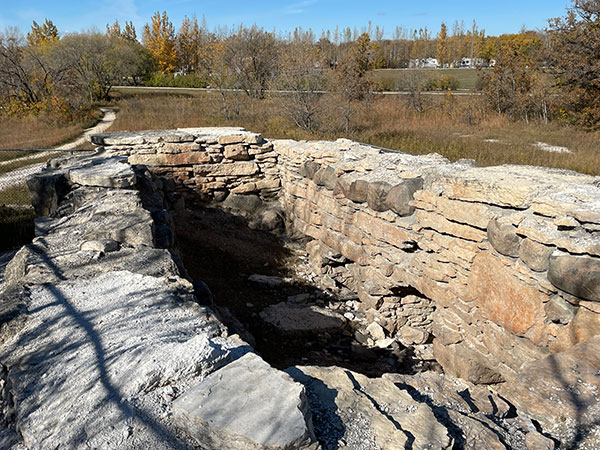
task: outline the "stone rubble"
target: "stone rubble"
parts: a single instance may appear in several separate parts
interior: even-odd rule
[[[39,236],[20,250],[8,264],[0,294],[0,443],[1,449],[92,448],[112,449],[193,448],[198,435],[190,422],[179,423],[173,410],[176,398],[193,399],[197,383],[231,372],[230,363],[251,374],[252,362],[272,379],[252,379],[254,388],[269,391],[278,373],[254,354],[248,344],[228,332],[209,308],[197,304],[193,286],[178,263],[172,239],[165,239],[169,226],[166,197],[148,171],[135,171],[121,157],[94,156],[60,160],[28,185],[48,191],[48,186],[60,187],[61,192],[54,191],[54,203],[46,203],[38,190],[35,205],[53,217],[39,221]],[[303,403],[303,387],[286,377],[280,377],[278,405],[235,406],[251,414],[261,411],[274,429],[289,430],[276,439],[284,449],[301,441],[290,429],[288,413]],[[295,418],[294,427],[304,427],[303,442],[311,443],[310,415]],[[257,448],[271,448],[246,428],[241,439]],[[220,384],[229,392],[237,391],[239,379]],[[213,429],[210,436],[229,436],[225,430]]]
[[[408,443],[416,448],[552,448],[559,443],[591,449],[599,445],[600,402],[597,397],[600,363],[595,357],[600,329],[600,298],[598,272],[600,251],[600,179],[568,171],[524,166],[476,167],[469,161],[450,162],[438,155],[415,156],[381,150],[342,139],[332,142],[265,141],[260,135],[240,129],[192,129],[103,134],[92,139],[110,155],[125,157],[139,171],[150,170],[164,202],[174,209],[198,202],[237,211],[258,229],[281,229],[283,216],[288,234],[312,238],[307,247],[312,280],[334,295],[358,297],[357,308],[340,311],[365,320],[362,339],[370,346],[407,345],[424,358],[435,358],[446,374],[396,375],[371,380],[339,368],[292,367],[287,373],[305,386],[317,437],[323,448],[395,448]],[[56,219],[44,224],[48,234],[21,250],[7,268],[7,286],[15,290],[20,281],[37,287],[47,283],[73,283],[90,273],[121,273],[124,269],[142,277],[172,277],[178,264],[159,248],[174,244],[167,218],[144,210],[121,160],[110,160],[119,171],[116,190],[100,173],[90,176],[71,168],[79,181],[90,184],[71,191],[58,170],[29,185],[39,194],[35,203],[40,214],[57,211]],[[48,257],[67,277],[63,280],[43,264]],[[119,248],[110,252],[110,241],[118,242]],[[137,254],[151,263],[137,264]],[[81,161],[91,171],[96,163]],[[86,225],[107,220],[102,227]]]

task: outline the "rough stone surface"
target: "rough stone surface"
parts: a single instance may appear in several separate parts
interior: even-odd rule
[[[488,366],[489,363],[481,356],[460,344],[442,345],[437,339],[433,341],[433,349],[435,358],[444,368],[446,372],[452,375],[476,384],[490,384],[504,381],[502,375],[492,368]]]
[[[539,422],[543,430],[562,442],[565,448],[576,448],[588,449],[600,447],[600,336],[597,336],[584,343],[578,344],[568,350],[525,365],[514,380],[498,388],[501,395],[516,406],[517,410],[527,414]]]
[[[286,374],[272,368],[257,355],[249,353],[209,376],[188,390],[173,403],[175,421],[200,445],[205,448],[240,449],[272,449],[305,448],[314,440],[310,416],[303,386],[295,382]]]
[[[367,202],[370,208],[376,211],[386,211],[390,209],[388,204],[386,200],[388,194],[392,187],[389,183],[382,181],[377,181],[369,184],[367,192]]]
[[[345,323],[343,316],[328,309],[314,305],[310,306],[298,305],[283,302],[268,307],[259,314],[261,319],[274,327],[282,333],[296,335],[310,333],[331,333],[340,332]]]
[[[550,257],[554,249],[553,248],[536,242],[530,239],[524,239],[519,248],[519,256],[524,263],[532,270],[540,272],[546,271],[549,267]]]
[[[407,216],[412,214],[416,208],[409,203],[414,199],[414,194],[423,187],[423,178],[415,178],[403,181],[402,183],[391,188],[386,197],[386,202],[391,210],[400,216]]]
[[[179,439],[163,422],[161,415],[169,411],[169,406],[156,403],[155,397],[166,385],[177,388],[187,379],[208,373],[231,358],[230,343],[219,337],[222,329],[206,310],[191,302],[182,303],[177,290],[186,286],[176,279],[154,278],[122,271],[105,273],[92,280],[77,280],[35,286],[26,299],[28,312],[27,321],[17,334],[1,345],[0,359],[11,368],[10,375],[18,411],[16,420],[25,445],[32,448],[82,446],[120,448],[177,447]],[[93,434],[85,432],[91,427],[95,428]]]
[[[550,266],[548,276],[549,280],[557,287],[569,293],[582,298],[594,301],[600,302],[600,258],[582,257],[563,255],[557,256],[553,255],[550,260]]]
[[[85,186],[92,186],[107,187],[124,188],[133,187],[135,184],[135,174],[131,168],[123,159],[115,158],[102,159],[95,158],[90,160],[90,163],[81,167],[70,169],[68,173],[68,177],[72,182]]]
[[[520,239],[516,232],[516,228],[508,223],[502,223],[497,220],[493,219],[488,223],[487,232],[488,238],[493,247],[500,253],[507,256],[515,257],[519,256],[519,251]]]
[[[338,448],[391,449],[410,448],[419,449],[434,448],[443,449],[452,448],[453,439],[449,435],[447,428],[438,422],[433,411],[427,404],[416,401],[405,391],[398,389],[393,382],[382,379],[371,379],[345,369],[334,367],[330,368],[308,367],[301,366],[285,370],[296,380],[306,387],[309,403],[313,412],[313,422],[317,438],[324,448]]]

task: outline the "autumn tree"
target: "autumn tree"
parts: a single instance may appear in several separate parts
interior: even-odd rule
[[[357,100],[363,100],[370,92],[371,84],[366,75],[372,61],[373,49],[368,33],[363,33],[351,47],[344,57],[340,61],[334,72],[334,88],[339,98],[342,108],[346,133],[350,132],[350,127],[352,112],[352,103]]]
[[[106,35],[111,38],[114,38],[138,42],[137,41],[137,36],[135,28],[131,21],[125,21],[125,27],[122,29],[117,19],[112,25],[106,25]]]
[[[447,25],[443,22],[442,22],[439,34],[438,34],[436,42],[436,57],[439,63],[442,67],[449,62],[450,56],[450,52],[448,40]]]
[[[240,116],[240,96],[242,81],[241,82],[242,74],[236,69],[235,56],[235,47],[231,45],[231,38],[225,39],[218,39],[214,36],[212,40],[201,48],[199,60],[200,66],[208,79],[211,87],[217,89],[221,98],[222,112],[225,118],[229,119]]]
[[[36,45],[55,42],[59,39],[57,27],[53,23],[52,21],[46,18],[43,24],[39,25],[35,20],[31,27],[31,31],[27,35],[27,41],[31,46]]]
[[[26,45],[24,37],[15,29],[8,29],[0,34],[0,90],[3,113],[21,115],[45,111],[58,110],[57,118],[67,119],[71,109],[69,105],[78,107],[78,91],[74,87],[70,76],[71,62],[55,56],[59,40],[46,40],[34,45]]]
[[[236,71],[241,75],[238,81],[240,82],[239,87],[245,91],[250,97],[263,98],[276,70],[278,53],[274,34],[266,32],[262,29],[254,25],[250,28],[240,27],[236,33],[228,39],[228,45],[232,52],[230,62],[232,70]]]
[[[151,24],[144,25],[143,43],[157,63],[159,70],[164,73],[172,73],[176,69],[177,57],[175,46],[175,35],[174,28],[168,17],[166,12],[161,13],[157,12],[151,17]]]
[[[549,28],[551,48],[547,55],[550,68],[555,78],[557,85],[562,93],[562,115],[565,120],[589,129],[600,129],[600,66],[598,62],[600,58],[600,0],[574,0],[572,6],[568,11],[566,17],[551,19]]]
[[[493,55],[496,60],[496,64],[492,71],[488,72],[484,75],[485,86],[484,90],[491,105],[499,114],[506,113],[514,119],[521,119],[527,122],[533,117],[539,117],[546,121],[548,117],[548,103],[550,95],[540,68],[540,58],[542,54],[542,44],[538,35],[534,32],[523,32],[518,34],[500,36],[497,40]]]
[[[191,73],[196,71],[199,63],[200,41],[200,29],[196,18],[189,19],[186,15],[176,36],[175,47],[177,58],[177,62],[179,69],[186,73]]]
[[[292,42],[283,51],[280,61],[279,75],[277,85],[281,89],[287,91],[282,100],[284,108],[298,127],[308,131],[315,131],[319,124],[320,100],[324,86],[323,73],[328,66],[325,58],[318,47],[305,42]]]

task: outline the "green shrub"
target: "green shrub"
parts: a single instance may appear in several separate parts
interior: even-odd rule
[[[431,78],[425,83],[424,90],[429,91],[441,91],[454,90],[458,89],[459,84],[458,80],[454,77],[450,75],[443,75],[438,78]]]
[[[195,74],[175,75],[177,74],[167,74],[156,72],[149,77],[145,83],[146,86],[157,87],[170,87],[193,88],[202,88],[207,86],[206,80]]]

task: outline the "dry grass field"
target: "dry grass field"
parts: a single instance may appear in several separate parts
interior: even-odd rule
[[[450,77],[456,80],[458,89],[463,90],[473,90],[479,88],[479,82],[480,74],[489,69],[482,69],[482,72],[474,68],[454,68],[450,69],[378,69],[371,71],[369,75],[371,80],[393,89],[400,90],[408,89],[410,79],[416,77],[424,82],[433,79],[438,79],[442,77]]]
[[[9,118],[3,117],[0,121],[0,149],[40,149],[51,148],[72,140],[81,135],[84,129],[92,125],[91,121],[86,121],[71,123],[64,125],[59,125],[45,117],[35,116],[23,118]]]
[[[197,126],[241,126],[270,138],[315,139],[331,139],[346,137],[362,142],[415,154],[439,153],[453,161],[462,158],[474,159],[482,166],[509,164],[537,165],[568,169],[600,176],[600,159],[598,155],[599,133],[588,133],[558,124],[515,123],[502,116],[487,112],[481,103],[484,98],[457,98],[425,99],[425,111],[419,114],[408,103],[409,99],[390,96],[374,98],[368,107],[361,103],[353,116],[354,130],[348,135],[343,130],[341,119],[342,112],[329,101],[323,101],[324,108],[321,114],[321,126],[318,132],[311,133],[299,129],[286,115],[280,98],[253,100],[242,95],[241,115],[235,119],[225,119],[221,113],[218,93],[206,93],[194,97],[149,95],[125,98],[118,100],[119,113],[110,131],[125,130],[160,129]],[[571,153],[548,152],[541,149],[538,143],[567,148]]]

